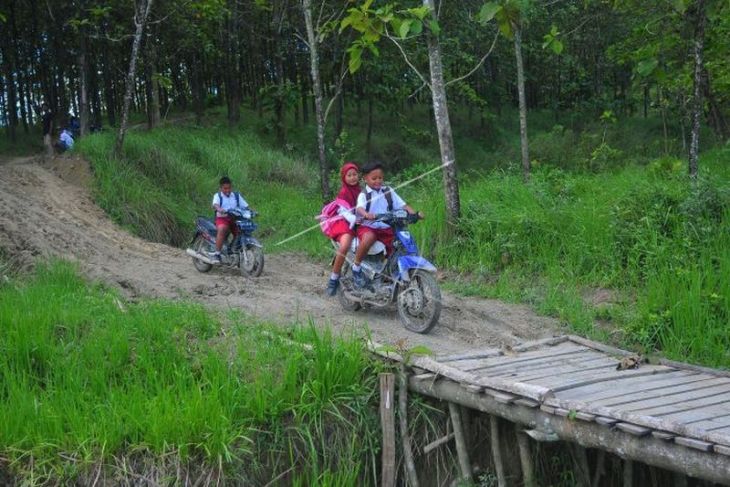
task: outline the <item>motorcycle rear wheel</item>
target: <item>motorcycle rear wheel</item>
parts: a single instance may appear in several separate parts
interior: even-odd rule
[[[202,235],[198,235],[195,239],[192,246],[193,250],[201,254],[206,254],[210,249],[210,244],[204,239]],[[192,260],[195,267],[200,273],[205,273],[211,270],[213,266],[194,257],[193,256]]]
[[[407,330],[422,334],[428,333],[438,322],[442,307],[440,290],[434,275],[428,272],[417,270],[411,275],[410,284],[398,293],[397,304],[398,317]]]
[[[253,246],[248,248],[244,248],[241,253],[239,261],[239,267],[240,271],[243,276],[254,277],[260,276],[263,271],[264,265],[264,258],[263,249]]]
[[[351,300],[345,295],[345,286],[353,287],[351,271],[349,264],[346,261],[342,269],[340,279],[340,286],[338,292],[338,299],[343,309],[353,312],[360,310],[362,306],[359,302]]]

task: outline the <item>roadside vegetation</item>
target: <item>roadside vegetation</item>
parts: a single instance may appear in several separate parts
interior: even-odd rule
[[[374,484],[378,440],[376,386],[378,365],[367,356],[360,339],[337,339],[308,325],[281,330],[236,314],[217,315],[196,304],[161,301],[124,302],[113,290],[83,281],[69,263],[57,262],[39,267],[33,275],[7,278],[0,287],[0,412],[0,481],[5,485],[22,480],[23,485],[89,485],[102,478],[107,484],[132,480],[141,473],[184,483],[225,481],[236,485],[263,485],[279,476],[290,485],[354,485],[362,482]],[[291,340],[305,344],[307,348],[292,346]]]

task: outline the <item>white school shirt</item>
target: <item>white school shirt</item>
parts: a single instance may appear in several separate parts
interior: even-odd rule
[[[237,202],[237,199],[234,191],[230,191],[232,192],[227,196],[221,192],[215,193],[213,198],[212,205],[218,204],[225,210],[229,210],[234,209],[238,207],[243,208],[247,208],[248,204],[239,192],[239,198],[240,206]],[[226,216],[226,213],[216,212],[216,216],[222,217]]]
[[[382,214],[388,212],[388,203],[383,191],[383,187],[379,190],[375,190],[366,185],[365,191],[358,196],[357,204],[357,208],[361,208],[366,209],[367,203],[367,197],[365,192],[372,193],[369,212],[376,215]],[[392,198],[392,210],[399,210],[406,206],[405,201],[390,187],[390,191]],[[372,228],[380,229],[385,228],[389,228],[389,225],[383,222],[376,222],[368,220],[363,220],[362,225]]]

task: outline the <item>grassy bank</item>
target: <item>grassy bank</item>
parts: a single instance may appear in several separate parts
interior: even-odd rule
[[[123,303],[113,291],[84,282],[69,264],[58,263],[39,269],[35,275],[22,279],[14,278],[0,286],[0,446],[0,480],[9,483],[16,479],[28,485],[91,484],[98,475],[109,481],[132,480],[141,473],[159,479],[220,478],[237,485],[261,485],[281,474],[290,485],[349,485],[372,482],[377,448],[377,406],[374,402],[376,369],[358,341],[340,340],[310,327],[290,329],[286,336],[312,346],[311,351],[293,347],[281,338],[283,334],[260,325],[250,327],[242,316],[215,316],[198,305],[160,301]]]
[[[662,128],[653,121],[632,120],[610,127],[587,125],[582,132],[575,122],[557,126],[539,118],[533,135],[535,164],[532,180],[524,185],[516,165],[510,163],[510,132],[503,130],[492,148],[462,135],[461,191],[463,218],[455,232],[445,229],[439,173],[400,190],[405,199],[428,214],[427,221],[411,228],[421,243],[422,250],[452,277],[444,285],[460,292],[531,304],[539,313],[559,317],[578,332],[651,353],[658,349],[670,357],[719,366],[730,366],[725,327],[730,318],[729,272],[730,146],[721,146],[701,154],[702,177],[695,187],[687,180],[684,161],[661,154],[665,142],[655,134]],[[180,245],[188,238],[194,214],[209,212],[209,199],[220,174],[229,173],[261,215],[261,232],[268,251],[295,249],[326,257],[329,248],[317,229],[281,247],[273,244],[312,225],[320,206],[311,148],[299,148],[311,127],[290,132],[290,144],[280,149],[264,129],[255,125],[232,130],[212,116],[208,128],[180,127],[130,134],[124,162],[107,158],[112,141],[110,134],[80,140],[80,150],[94,162],[99,203],[119,222],[146,238]],[[419,160],[388,177],[393,185],[433,168],[437,154],[428,143],[404,136],[409,126],[385,128],[375,135],[381,152],[400,134],[399,145]],[[352,148],[339,155],[347,158],[359,152]]]
[[[436,217],[413,229],[422,242],[429,242],[432,255],[441,266],[460,274],[452,286],[464,292],[532,304],[539,312],[559,317],[582,333],[640,348],[649,353],[658,349],[670,357],[719,366],[729,366],[727,326],[730,316],[730,147],[706,153],[703,159],[703,178],[694,186],[686,178],[683,164],[678,168],[658,162],[645,166],[631,165],[618,170],[599,173],[574,173],[548,168],[539,169],[528,184],[521,183],[520,175],[500,172],[465,179],[462,189],[463,218],[455,236],[449,236],[442,224],[443,204],[424,191],[419,204]],[[433,236],[443,236],[434,243]]]

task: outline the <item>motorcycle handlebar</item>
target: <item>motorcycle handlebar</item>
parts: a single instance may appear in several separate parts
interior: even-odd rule
[[[397,222],[403,222],[408,224],[412,224],[417,222],[421,219],[418,213],[408,214],[404,217],[398,216],[393,212],[389,212],[378,215],[373,221],[381,222],[391,224]]]

